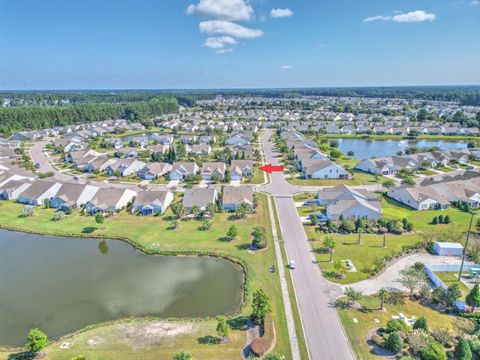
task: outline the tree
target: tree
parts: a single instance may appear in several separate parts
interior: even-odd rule
[[[199,206],[195,205],[193,206],[192,207],[191,212],[193,213],[195,217],[198,217],[201,211]]]
[[[328,249],[330,256],[329,262],[332,262],[333,255],[333,251],[336,246],[336,243],[333,237],[331,237],[327,236],[323,241],[323,247],[327,249]]]
[[[454,307],[456,302],[462,295],[462,293],[460,289],[458,284],[454,284],[450,285],[445,293],[444,304],[447,308],[452,308]]]
[[[260,324],[268,313],[271,311],[271,304],[270,300],[263,290],[259,289],[253,293],[252,304],[252,319],[256,324]]]
[[[201,227],[200,225],[200,230],[205,231],[210,230],[212,226],[212,222],[210,220],[206,219],[204,220],[203,221]]]
[[[386,190],[387,189],[393,186],[394,185],[394,181],[390,179],[389,180],[385,180],[382,184],[382,188],[383,186]]]
[[[345,290],[345,295],[348,299],[351,304],[352,304],[360,300],[363,296],[362,292],[354,290],[352,287],[347,287]]]
[[[463,338],[460,338],[455,349],[455,359],[460,360],[471,360],[472,358],[472,352],[469,345],[468,341]]]
[[[472,307],[480,307],[480,286],[477,284],[475,284],[475,285],[466,297],[466,304]]]
[[[34,214],[34,207],[29,205],[26,205],[22,210],[22,216],[25,217],[32,217]]]
[[[228,228],[226,236],[231,240],[235,239],[238,235],[238,231],[237,227],[233,224]]]
[[[423,350],[422,349],[421,356],[422,360],[447,360],[447,356],[444,347],[436,341],[430,340],[427,347]]]
[[[451,219],[449,215],[446,215],[444,218],[444,224],[449,224],[451,223]]]
[[[174,355],[173,360],[193,360],[193,356],[190,354],[186,352],[179,352]]]
[[[58,211],[60,212],[56,212],[54,216],[54,221],[60,221],[64,219],[65,217],[65,213],[62,211]]]
[[[48,340],[47,335],[42,332],[41,330],[35,328],[30,330],[26,339],[26,346],[29,351],[37,353],[47,346],[48,342]]]
[[[426,281],[426,277],[424,271],[420,271],[412,267],[411,268],[407,268],[400,271],[400,276],[398,280],[401,284],[409,290],[410,294],[410,298],[414,298],[413,297],[414,292],[422,286]]]
[[[317,226],[319,222],[318,217],[314,215],[312,215],[311,217],[310,215],[310,220],[312,225],[315,226]]]
[[[437,225],[439,223],[438,218],[438,216],[435,216],[432,220],[432,222],[430,222],[434,225]]]
[[[216,330],[219,336],[224,340],[230,334],[231,328],[227,321],[227,320],[224,316],[220,316],[218,317],[217,318],[217,325]]]
[[[401,349],[403,345],[403,341],[399,333],[395,331],[395,332],[390,333],[385,344],[386,348],[391,351],[395,353],[398,353]]]
[[[104,216],[101,212],[97,212],[95,215],[95,220],[97,224],[103,224],[104,222],[105,217]]]
[[[426,332],[430,331],[429,330],[427,319],[423,316],[418,319],[417,319],[413,325],[413,329],[422,329]]]
[[[376,295],[380,298],[381,302],[380,309],[383,310],[384,310],[384,306],[385,298],[387,297],[388,293],[388,291],[384,288],[383,288],[379,290]]]
[[[181,202],[177,202],[173,204],[172,203],[171,207],[173,214],[177,216],[177,218],[181,218],[184,216],[185,212],[185,210],[182,203]]]
[[[343,278],[346,274],[348,270],[347,266],[344,262],[339,259],[336,259],[334,262],[334,266],[335,272]]]
[[[206,208],[206,212],[208,213],[210,217],[213,217],[216,211],[216,207],[214,203],[209,203]]]

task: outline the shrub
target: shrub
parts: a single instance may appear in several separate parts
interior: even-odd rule
[[[432,335],[434,338],[436,340],[441,344],[444,346],[448,346],[452,343],[453,339],[453,337],[450,333],[448,329],[444,328],[440,328],[432,331]]]
[[[424,330],[420,329],[416,329],[409,333],[407,337],[407,341],[410,347],[410,349],[414,354],[418,354],[428,346],[427,342],[429,337],[428,336],[428,335]]]
[[[41,330],[35,328],[30,330],[26,340],[26,346],[29,351],[35,352],[35,353],[40,351],[47,346],[48,340],[47,335],[42,332]]]
[[[418,319],[417,319],[413,325],[413,329],[422,329],[426,332],[430,331],[429,330],[427,319],[423,316]]]
[[[401,350],[403,343],[403,341],[400,335],[397,331],[393,331],[389,336],[385,344],[385,347],[393,352],[397,353]]]
[[[451,219],[449,215],[446,215],[444,218],[444,224],[449,224],[451,223]]]
[[[374,334],[371,339],[372,342],[375,346],[384,347],[384,339],[380,336],[376,334]]]
[[[407,329],[407,325],[403,320],[397,319],[392,319],[387,322],[387,332],[391,333],[392,332],[396,332],[401,331],[405,332],[408,328]]]
[[[468,341],[470,348],[471,352],[476,355],[478,356],[480,353],[480,340],[476,339],[473,339]]]
[[[351,221],[345,221],[341,224],[340,229],[343,231],[350,233],[350,232],[354,232],[356,228],[355,225],[355,223]]]
[[[466,297],[466,303],[470,306],[475,307],[479,307],[480,305],[480,288],[478,284],[475,284],[475,285],[470,292]]]
[[[458,360],[471,360],[472,358],[472,353],[468,341],[463,338],[461,338],[458,342],[456,347],[455,350],[455,358]]]
[[[421,356],[422,360],[447,360],[447,356],[445,350],[442,345],[437,342],[431,340],[431,341],[428,342],[428,346],[423,351],[422,349]]]

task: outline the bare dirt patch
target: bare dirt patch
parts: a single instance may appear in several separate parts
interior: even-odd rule
[[[183,335],[187,335],[195,333],[198,329],[194,324],[188,323],[155,322],[154,322],[150,323],[139,323],[123,324],[118,327],[118,331],[120,332],[120,337],[131,346],[134,348],[140,348],[153,346],[175,337]]]

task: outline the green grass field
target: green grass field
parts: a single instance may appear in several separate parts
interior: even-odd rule
[[[392,315],[397,315],[402,312],[408,317],[415,316],[417,319],[422,316],[426,316],[431,330],[441,328],[445,328],[450,330],[454,330],[453,322],[455,318],[450,315],[441,313],[419,303],[405,299],[405,304],[397,305],[385,304],[385,311],[379,311],[380,301],[377,297],[365,297],[359,302],[363,305],[363,309],[343,308],[338,309],[339,316],[352,346],[354,352],[359,360],[372,359],[378,359],[382,358],[371,353],[367,341],[367,337],[370,332],[377,328],[386,326],[387,321],[392,319]],[[358,320],[358,324],[353,321],[354,318]],[[379,323],[375,322],[375,318],[379,320]]]
[[[316,186],[336,186],[341,184],[350,185],[360,185],[379,184],[388,179],[383,177],[376,177],[375,175],[356,170],[353,170],[353,174],[351,179],[303,179],[296,177],[288,178],[287,181],[291,184],[295,185]]]
[[[24,205],[6,201],[0,203],[0,222],[2,226],[35,233],[57,235],[70,235],[90,237],[99,236],[110,238],[126,238],[142,247],[156,251],[171,251],[208,252],[238,258],[248,265],[248,289],[252,291],[260,288],[264,289],[272,301],[272,308],[277,340],[275,350],[290,360],[290,348],[282,298],[280,292],[278,273],[272,275],[269,271],[269,266],[276,263],[272,240],[271,227],[265,196],[261,194],[257,211],[241,220],[231,220],[229,214],[216,214],[210,231],[198,231],[201,222],[196,220],[180,221],[178,230],[168,230],[172,214],[168,210],[164,216],[152,217],[142,217],[130,215],[124,211],[108,219],[101,225],[97,225],[93,217],[80,215],[78,211],[58,222],[52,221],[54,209],[36,208],[34,217],[28,218],[18,217]],[[169,359],[174,350],[187,350],[197,359],[225,359],[225,354],[232,354],[232,358],[240,358],[241,350],[246,340],[244,331],[237,329],[232,332],[232,340],[227,344],[218,345],[204,344],[197,341],[199,334],[217,335],[214,330],[215,321],[205,321],[200,328],[198,333],[179,338],[160,346],[155,347],[155,352],[150,348],[140,348],[126,347],[116,339],[94,347],[94,352],[91,346],[86,345],[83,339],[94,336],[97,330],[90,330],[72,338],[76,345],[70,350],[57,351],[58,343],[54,343],[47,349],[47,353],[52,352],[52,359],[69,359],[75,355],[89,353],[88,359],[129,359],[133,357],[151,359]],[[265,227],[270,242],[267,250],[251,254],[246,250],[251,240],[251,233],[255,224]],[[239,232],[238,238],[230,242],[224,240],[228,227],[235,223]],[[235,320],[243,323],[250,312],[249,301]],[[7,354],[0,352],[0,359]]]
[[[436,272],[435,275],[437,275],[447,287],[456,284],[458,285],[462,293],[462,295],[461,299],[464,300],[466,296],[470,291],[470,290],[463,282],[459,281],[458,280],[458,272]],[[463,278],[463,275],[469,275],[461,273]]]

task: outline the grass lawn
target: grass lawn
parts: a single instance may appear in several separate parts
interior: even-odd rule
[[[317,193],[315,192],[310,192],[312,193],[305,192],[307,193],[299,193],[294,195],[293,197],[293,201],[296,202],[304,202],[312,200],[315,200],[317,197]]]
[[[394,219],[401,219],[406,218],[413,223],[415,231],[435,230],[451,226],[458,226],[462,228],[466,231],[468,227],[470,218],[469,214],[453,207],[451,207],[445,210],[432,210],[418,211],[410,208],[396,201],[385,196],[382,196],[381,198],[384,217]],[[433,218],[439,215],[448,215],[451,219],[451,224],[448,225],[444,224],[438,224],[436,225],[430,224]],[[474,220],[479,218],[478,214]]]
[[[461,289],[462,295],[461,299],[464,300],[466,296],[470,291],[470,290],[463,282],[459,281],[458,280],[458,272],[435,272],[435,275],[437,275],[447,287],[452,285],[454,284],[458,284],[460,291]],[[462,272],[462,276],[465,275],[469,275],[467,274],[463,274]]]
[[[249,184],[261,184],[265,182],[264,173],[262,170],[259,170],[259,167],[263,166],[260,164],[254,166],[253,176],[249,178],[244,178],[244,181],[243,179],[242,183]]]
[[[387,234],[386,241],[386,248],[383,248],[383,235],[367,234],[362,235],[362,245],[357,245],[358,235],[354,234],[342,235],[344,234],[325,234],[316,232],[314,226],[310,225],[304,225],[308,239],[316,239],[310,243],[315,252],[315,256],[322,271],[329,280],[336,282],[347,284],[363,280],[369,278],[369,270],[373,268],[376,260],[390,255],[394,252],[400,251],[404,245],[412,245],[421,240],[418,235],[397,235]],[[333,259],[350,259],[356,268],[357,272],[347,272],[345,279],[337,279],[329,274],[334,268],[333,263],[329,262],[329,253],[322,253],[318,251],[323,247],[322,243],[325,236],[330,236],[335,239],[336,245],[334,252]]]
[[[298,215],[303,217],[308,216],[313,213],[314,213],[318,214],[323,212],[325,210],[325,206],[302,206],[297,208]]]
[[[437,175],[438,173],[434,171],[430,170],[419,170],[418,173],[423,175],[428,176]]]
[[[438,167],[435,169],[443,172],[451,172],[456,170],[454,169],[449,167],[441,166],[442,167]]]
[[[355,353],[358,359],[378,359],[382,358],[371,353],[367,341],[367,337],[369,332],[377,328],[386,326],[387,321],[392,319],[392,315],[397,315],[401,312],[408,317],[414,316],[418,319],[422,316],[426,317],[431,330],[441,328],[446,328],[452,331],[454,328],[453,323],[455,318],[453,316],[441,313],[419,303],[406,299],[404,304],[395,306],[390,304],[385,304],[385,311],[379,311],[380,302],[378,298],[374,297],[365,297],[359,302],[363,305],[364,309],[342,308],[338,309],[339,316]],[[359,323],[354,323],[353,318],[357,319]],[[380,320],[380,323],[376,323],[374,319]]]
[[[341,184],[350,185],[361,185],[380,184],[388,178],[376,176],[373,174],[368,173],[357,170],[352,170],[353,174],[351,179],[305,179],[294,177],[286,179],[291,184],[295,185],[314,186],[336,186]]]
[[[144,217],[129,215],[124,211],[108,219],[99,226],[91,216],[83,216],[77,211],[58,222],[52,221],[54,209],[36,208],[34,216],[30,218],[19,217],[23,206],[9,201],[0,202],[0,222],[3,226],[36,233],[56,235],[101,236],[112,238],[125,238],[147,249],[157,251],[188,251],[199,252],[204,251],[239,258],[248,264],[248,288],[251,292],[262,287],[271,300],[277,340],[275,350],[290,360],[290,348],[282,298],[279,294],[280,288],[278,273],[272,275],[269,271],[269,266],[276,263],[272,240],[271,227],[265,195],[261,195],[256,213],[239,220],[231,220],[229,214],[215,214],[212,229],[208,231],[198,231],[201,222],[196,220],[180,221],[178,230],[168,230],[172,215],[169,209],[163,216],[153,217]],[[245,342],[245,331],[236,329],[232,333],[232,341],[227,344],[218,345],[198,344],[198,334],[177,340],[186,343],[184,350],[174,344],[160,345],[154,355],[150,348],[130,348],[128,353],[125,348],[125,344],[118,344],[117,340],[95,347],[95,349],[105,348],[106,353],[97,352],[88,359],[102,359],[106,358],[127,359],[132,358],[134,352],[136,358],[146,358],[169,359],[173,351],[185,350],[191,352],[196,359],[213,359],[240,358],[241,350]],[[251,240],[251,233],[255,225],[263,226],[267,231],[269,242],[268,250],[251,254],[246,250]],[[223,240],[230,224],[236,224],[239,234],[238,239],[230,242]],[[236,319],[243,322],[251,312],[249,300]],[[206,322],[206,327],[200,330],[215,337],[214,322]],[[74,342],[80,346],[76,349],[80,354],[89,349],[81,339]],[[80,336],[94,336],[92,330]],[[46,350],[56,352],[55,345]],[[4,355],[0,351],[0,358]],[[224,354],[233,354],[231,357]]]

